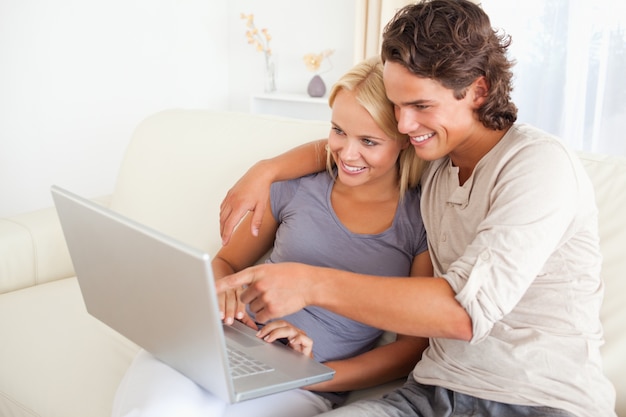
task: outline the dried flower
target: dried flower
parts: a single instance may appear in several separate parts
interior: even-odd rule
[[[310,53],[303,56],[303,60],[307,69],[313,72],[318,72],[324,59],[330,57],[334,52],[334,50],[329,49],[317,54]]]
[[[248,28],[245,34],[247,39],[248,43],[253,45],[258,52],[263,52],[267,55],[271,55],[272,52],[270,46],[271,37],[267,29],[265,27],[259,31],[256,27],[254,21],[254,15],[252,14],[247,15],[241,12],[240,18],[246,20],[246,27]]]

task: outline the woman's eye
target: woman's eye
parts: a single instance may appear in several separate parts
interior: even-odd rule
[[[336,127],[333,127],[332,129],[335,133],[339,135],[343,135],[345,133],[342,130]]]
[[[369,146],[373,146],[377,143],[367,138],[363,138],[362,141],[365,145]]]

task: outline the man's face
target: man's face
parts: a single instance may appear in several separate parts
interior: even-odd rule
[[[388,98],[394,103],[396,116],[399,131],[409,135],[417,156],[425,160],[434,160],[450,154],[454,160],[454,155],[460,153],[476,139],[475,133],[483,127],[474,111],[481,102],[476,100],[471,87],[465,97],[459,100],[454,97],[452,90],[445,87],[435,80],[420,77],[413,74],[401,64],[393,62],[386,62],[384,67],[383,78]]]

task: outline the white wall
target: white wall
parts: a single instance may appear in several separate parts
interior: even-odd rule
[[[330,48],[335,50],[333,71],[324,75],[328,85],[353,64],[354,0],[310,0],[296,2],[285,0],[135,0],[81,1],[77,0],[1,0],[0,5],[0,217],[50,206],[49,186],[56,183],[88,196],[107,194],[113,190],[116,174],[129,138],[135,126],[149,114],[171,107],[200,108],[248,111],[250,95],[263,89],[263,56],[246,43],[244,22],[239,18],[239,13],[254,13],[259,27],[267,27],[274,38],[272,47],[277,57],[277,89],[287,92],[304,92],[310,76],[301,60],[304,54]]]

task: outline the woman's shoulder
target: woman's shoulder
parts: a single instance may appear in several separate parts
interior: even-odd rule
[[[270,192],[270,198],[273,206],[280,207],[292,206],[295,204],[310,204],[315,201],[320,202],[324,201],[333,180],[331,176],[326,172],[320,172],[293,179],[276,182],[272,184]]]
[[[296,190],[302,187],[308,188],[309,187],[314,187],[317,185],[323,185],[327,184],[333,180],[325,170],[321,172],[315,173],[292,179],[274,182],[271,186],[273,189],[280,190]]]

